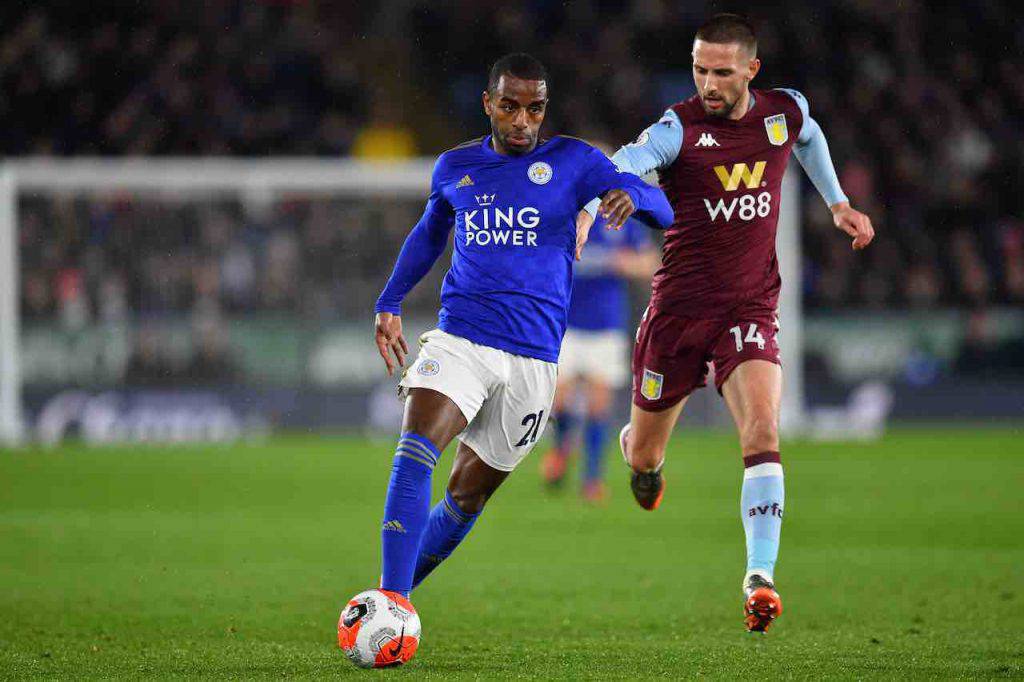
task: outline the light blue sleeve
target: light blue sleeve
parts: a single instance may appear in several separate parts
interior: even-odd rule
[[[602,196],[612,189],[621,189],[629,195],[636,210],[632,217],[655,229],[665,229],[672,225],[673,219],[673,210],[661,189],[650,185],[634,174],[620,169],[597,148],[587,145],[586,155],[582,160],[586,167],[581,175],[577,198],[581,203],[587,196]]]
[[[642,177],[652,171],[666,167],[675,161],[681,148],[683,137],[683,126],[675,111],[667,109],[659,121],[644,130],[635,141],[623,146],[612,156],[612,160],[620,171],[629,172]],[[597,210],[601,199],[594,199],[584,207],[592,216],[596,216]]]
[[[794,148],[794,154],[819,193],[829,207],[849,200],[842,190],[830,155],[828,145],[821,127],[809,114],[809,106],[805,97],[798,91],[790,89],[778,89],[793,98],[803,114],[803,123]]]

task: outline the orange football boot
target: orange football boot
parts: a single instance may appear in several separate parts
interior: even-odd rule
[[[765,632],[782,612],[782,603],[771,579],[759,573],[749,573],[744,582],[744,608],[745,624],[748,632]]]

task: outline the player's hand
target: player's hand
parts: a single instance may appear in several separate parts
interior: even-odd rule
[[[378,350],[386,365],[388,376],[393,375],[396,366],[404,366],[405,358],[409,351],[408,346],[402,332],[401,316],[386,312],[380,312],[375,315],[375,340]],[[391,353],[394,353],[397,364],[391,357]]]
[[[575,258],[577,261],[581,260],[581,254],[584,246],[587,242],[589,237],[589,233],[594,221],[593,217],[587,210],[582,210],[577,214],[576,221],[576,235]]]
[[[607,219],[607,229],[620,230],[626,221],[636,210],[633,200],[625,190],[615,189],[606,193],[598,209],[598,214]]]
[[[845,232],[853,238],[852,248],[856,250],[865,248],[874,238],[874,229],[868,216],[854,209],[846,202],[841,202],[831,207],[834,222],[837,228]]]

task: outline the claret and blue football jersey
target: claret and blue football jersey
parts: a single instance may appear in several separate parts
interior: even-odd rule
[[[531,153],[520,156],[501,155],[492,148],[490,135],[459,146],[442,154],[435,165],[425,213],[408,237],[375,310],[399,314],[402,299],[427,272],[445,248],[449,234],[454,226],[454,249],[451,266],[442,285],[439,327],[448,333],[515,354],[556,362],[567,321],[567,311],[571,291],[576,214],[588,201],[613,189],[623,189],[630,195],[638,212],[633,217],[660,229],[672,224],[672,210],[662,192],[629,173],[620,172],[602,152],[578,139],[560,136],[541,142]]]

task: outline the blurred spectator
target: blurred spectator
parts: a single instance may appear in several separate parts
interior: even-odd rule
[[[214,383],[231,383],[239,378],[239,372],[229,350],[227,331],[220,319],[210,316],[204,316],[197,321],[194,336],[195,346],[193,350],[192,359],[186,371],[186,378],[189,383],[199,384]]]
[[[124,379],[126,383],[138,386],[152,386],[170,383],[174,377],[171,368],[162,353],[158,330],[150,325],[143,325],[138,329],[132,354],[124,373]]]

